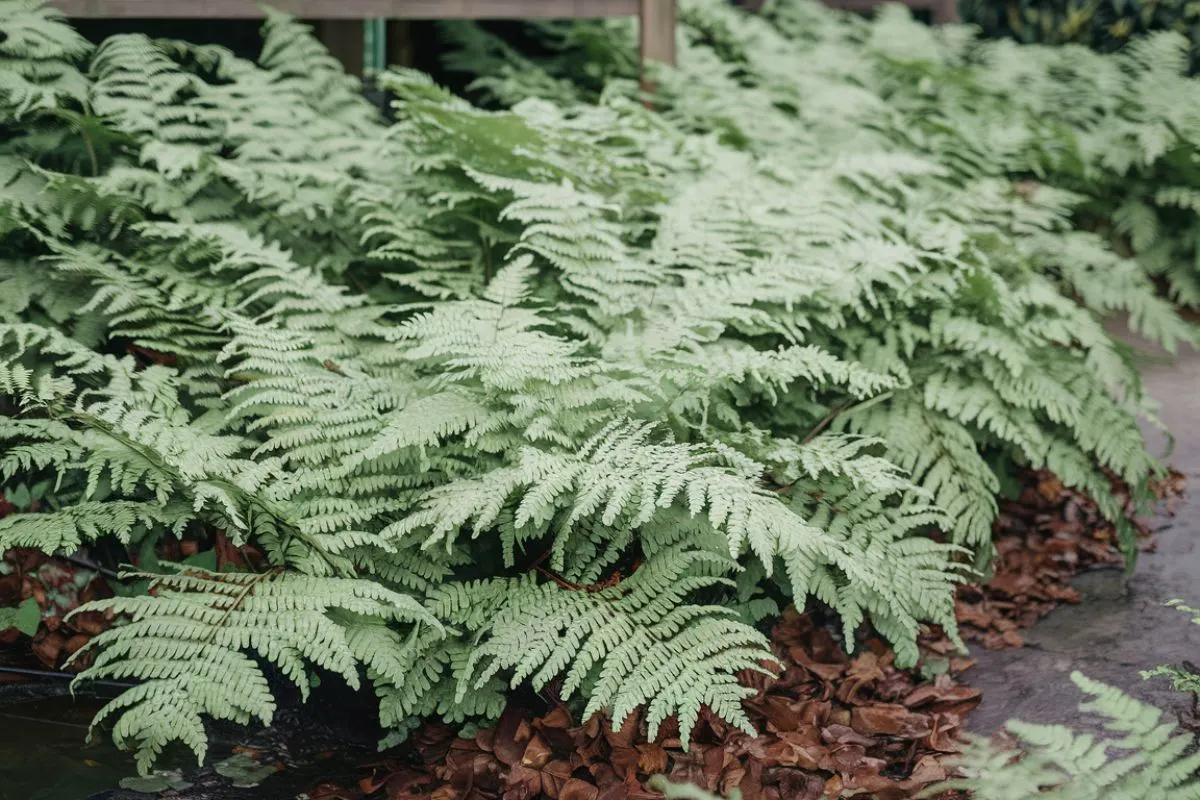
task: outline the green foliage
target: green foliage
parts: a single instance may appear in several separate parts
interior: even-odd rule
[[[1147,679],[1157,677],[1164,677],[1168,679],[1175,690],[1192,694],[1194,698],[1200,697],[1200,672],[1194,664],[1186,661],[1179,665],[1161,665],[1149,670],[1142,671],[1141,676]],[[1173,600],[1165,604],[1191,616],[1193,624],[1200,624],[1200,609],[1196,609],[1186,605],[1180,600]]]
[[[392,743],[430,714],[458,724],[498,716],[506,685],[528,683],[619,721],[645,705],[651,727],[675,715],[686,738],[703,708],[744,726],[738,672],[768,667],[772,657],[754,623],[785,602],[825,604],[839,614],[848,648],[866,623],[893,642],[899,664],[914,664],[922,624],[954,629],[953,589],[969,556],[987,562],[999,458],[1052,469],[1120,521],[1104,469],[1117,473],[1141,496],[1159,468],[1143,447],[1136,415],[1151,410],[1125,353],[1103,330],[1098,313],[1126,307],[1163,343],[1192,336],[1132,263],[1110,253],[1100,236],[1073,231],[1065,192],[1028,200],[995,173],[969,174],[905,120],[906,104],[829,74],[807,72],[784,29],[710,1],[685,4],[682,69],[661,75],[660,109],[647,109],[627,80],[626,30],[590,28],[563,38],[546,68],[500,70],[486,91],[517,104],[486,112],[405,70],[381,77],[396,98],[396,123],[385,124],[304,28],[284,16],[269,16],[256,64],[219,49],[117,35],[84,57],[61,22],[26,3],[0,5],[0,32],[32,18],[50,47],[14,52],[14,71],[41,69],[80,91],[0,94],[0,386],[4,484],[53,485],[53,505],[0,520],[0,545],[68,552],[99,539],[144,547],[167,534],[206,528],[264,553],[264,572],[213,571],[192,564],[138,572],[155,589],[100,603],[122,622],[96,640],[98,658],[82,676],[142,679],[101,714],[146,769],[176,739],[204,756],[204,719],[270,722],[275,708],[265,664],[305,691],[318,670],[373,687]],[[600,74],[557,77],[579,45],[597,51]],[[1092,258],[1111,260],[1115,282],[1079,290]],[[863,44],[831,37],[830,51],[860,52]],[[482,63],[523,57],[494,47]]]
[[[648,783],[648,788],[661,793],[669,800],[723,800],[720,796],[690,784],[680,783],[673,783],[660,774],[652,777]],[[740,800],[742,793],[735,787],[729,794],[728,800]]]
[[[56,24],[62,15],[46,6],[38,0],[3,0],[0,4],[0,18],[4,19],[3,38],[0,43],[0,112],[6,117],[20,118],[38,111],[53,111],[62,100],[82,101],[87,90],[86,81],[68,60],[84,56],[90,48],[85,39],[66,25]]]
[[[1200,11],[1194,3],[1181,0],[1141,2],[1137,0],[1108,0],[1081,4],[1054,0],[962,0],[958,6],[960,15],[965,22],[979,26],[986,37],[1010,37],[1020,42],[1053,45],[1070,43],[1084,45],[1106,53],[1117,50],[1141,35],[1161,31],[1172,31],[1188,37],[1193,53],[1200,38]]]
[[[1140,329],[1146,320],[1166,320],[1149,298],[1131,304],[1127,298],[1146,282],[1131,268],[1135,261],[1144,273],[1167,284],[1171,300],[1185,306],[1200,306],[1200,262],[1197,258],[1196,154],[1200,135],[1195,109],[1199,84],[1187,75],[1189,41],[1175,32],[1162,32],[1139,38],[1113,56],[1074,46],[1018,46],[1010,41],[977,41],[965,25],[928,29],[911,20],[903,9],[889,6],[871,23],[817,11],[801,0],[783,0],[775,6],[775,25],[796,41],[814,43],[835,40],[854,46],[871,67],[841,74],[887,98],[893,109],[900,111],[905,137],[928,151],[950,153],[954,168],[963,175],[1021,181],[1018,188],[1035,206],[1069,212],[1075,226],[1098,236],[1079,234],[1044,251],[1050,240],[1038,235],[1032,240],[1058,276],[1095,308],[1126,308]],[[1044,223],[1022,214],[1025,231],[1047,230]],[[1101,237],[1129,260],[1102,253]]]
[[[16,629],[27,636],[32,636],[36,634],[41,620],[41,611],[35,598],[29,596],[16,607],[10,608],[0,608],[0,632],[12,629]]]
[[[1004,176],[1022,172],[1060,139],[1039,127],[1021,132],[1019,162],[1008,151],[976,155],[975,133],[1037,124],[1037,114],[999,123],[1017,101],[1007,96],[981,104],[968,80],[983,83],[992,73],[965,67],[969,43],[960,28],[929,30],[894,8],[874,24],[800,0],[774,3],[768,21],[707,0],[683,3],[679,70],[656,76],[658,109],[677,127],[721,140],[707,173],[683,185],[665,210],[656,246],[663,257],[696,270],[695,286],[716,285],[716,270],[744,264],[748,274],[732,285],[723,277],[720,291],[771,316],[740,327],[735,334],[758,335],[770,325],[803,325],[805,338],[900,382],[879,402],[841,409],[832,427],[880,438],[890,459],[904,468],[950,516],[955,542],[986,549],[998,483],[981,450],[999,450],[1022,463],[1048,467],[1097,497],[1113,520],[1120,518],[1097,462],[1139,485],[1154,471],[1129,410],[1150,411],[1123,349],[1104,333],[1093,314],[1127,310],[1136,329],[1169,348],[1196,335],[1159,297],[1136,262],[1115,254],[1101,235],[1074,230],[1077,195],[1043,186],[1033,195]],[[558,78],[564,59],[538,62],[491,45],[476,31],[470,49],[453,54],[450,66],[489,75],[479,81],[496,102],[530,109],[546,84],[539,70]],[[622,26],[610,26],[607,39],[614,50],[632,46]],[[599,99],[610,104],[622,85],[615,80]],[[491,69],[502,56],[514,65],[509,73]],[[575,80],[580,98],[592,96],[585,81]],[[1132,552],[1129,528],[1121,524],[1126,549]],[[945,93],[928,77],[946,78]]]
[[[89,677],[142,678],[146,680],[102,709],[96,723],[115,713],[124,711],[113,733],[119,747],[136,740],[140,770],[146,773],[166,742],[179,739],[203,758],[207,745],[202,716],[248,724],[253,718],[269,724],[276,706],[261,667],[242,648],[273,664],[306,697],[309,689],[308,663],[340,676],[354,688],[359,684],[358,666],[380,657],[375,628],[394,633],[392,622],[416,628],[423,624],[441,633],[442,625],[415,599],[370,581],[286,573],[214,574],[191,568],[170,576],[151,577],[152,603],[141,597],[104,600],[83,605],[75,613],[104,610],[129,619],[128,623],[100,634],[89,643],[102,649],[87,671]]]
[[[1077,672],[1070,678],[1090,699],[1079,707],[1080,714],[1093,714],[1106,720],[1104,728],[1114,736],[1102,739],[1090,734],[1079,734],[1064,726],[1009,722],[1006,729],[1017,738],[1021,753],[1017,758],[1011,750],[997,749],[983,740],[977,740],[962,757],[960,767],[967,777],[937,787],[938,791],[954,788],[970,790],[975,797],[991,800],[1020,800],[1048,797],[1076,800],[1108,798],[1200,798],[1200,754],[1195,749],[1193,736],[1179,732],[1176,723],[1164,721],[1160,710],[1134,699],[1115,688],[1089,679]]]

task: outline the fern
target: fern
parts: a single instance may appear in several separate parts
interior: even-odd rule
[[[681,783],[674,783],[661,775],[654,775],[647,783],[648,788],[661,793],[670,800],[721,800],[721,796],[707,791],[691,784]],[[741,800],[742,795],[739,789],[735,787],[729,792],[728,800]]]
[[[1103,330],[1096,312],[1128,307],[1165,342],[1192,334],[1098,235],[1071,230],[1077,195],[1064,191],[1026,201],[981,148],[953,158],[936,126],[914,122],[922,102],[893,95],[895,63],[873,50],[870,81],[841,74],[836,55],[867,48],[867,28],[818,11],[816,73],[800,64],[784,5],[769,22],[702,0],[685,4],[681,70],[661,75],[656,109],[645,107],[632,84],[628,26],[545,27],[553,55],[543,64],[491,43],[484,62],[514,64],[483,89],[513,107],[484,111],[408,70],[382,77],[395,96],[395,123],[384,122],[301,24],[271,13],[257,63],[219,49],[119,35],[84,53],[60,19],[26,3],[0,5],[0,25],[28,25],[54,47],[12,54],[15,75],[36,55],[74,87],[0,103],[0,123],[19,134],[0,142],[0,378],[3,481],[54,485],[52,510],[14,514],[0,522],[0,544],[63,552],[101,540],[145,547],[181,531],[216,531],[263,554],[262,571],[203,573],[185,567],[157,579],[155,593],[102,603],[120,623],[97,639],[89,677],[118,676],[143,681],[104,712],[119,740],[137,749],[143,771],[175,739],[203,755],[205,719],[268,722],[276,706],[265,679],[278,671],[305,691],[316,668],[373,686],[390,744],[431,714],[460,725],[495,718],[511,685],[559,679],[579,710],[622,719],[641,706],[651,727],[675,715],[686,738],[703,708],[745,726],[737,674],[771,662],[755,623],[786,602],[825,604],[839,615],[848,648],[868,624],[894,644],[899,664],[914,664],[922,625],[954,629],[953,592],[968,556],[987,562],[997,477],[988,464],[1007,459],[1054,469],[1118,517],[1104,469],[1142,490],[1159,468],[1143,449],[1136,416],[1152,410],[1124,353]],[[572,47],[594,47],[609,74],[572,74]],[[1022,163],[1028,138],[1012,133],[1004,163]],[[1111,266],[1113,283],[1091,290],[1091,262]],[[914,45],[925,35],[892,19]]]
[[[47,8],[37,0],[5,0],[0,9],[1,28],[0,56],[0,113],[7,117],[20,118],[40,112],[56,110],[63,101],[81,101],[85,95],[88,83],[71,62],[86,55],[91,47],[82,36],[61,22],[62,14]]]
[[[1152,669],[1141,672],[1141,676],[1145,679],[1157,677],[1166,677],[1170,682],[1174,690],[1192,694],[1194,699],[1200,692],[1200,677],[1193,665],[1188,662],[1178,665],[1161,665]],[[1167,607],[1172,607],[1192,617],[1191,621],[1200,625],[1200,610],[1187,606],[1180,600],[1173,600],[1166,603]]]
[[[85,604],[74,613],[100,611],[129,616],[129,623],[96,636],[89,644],[103,649],[79,679],[137,676],[146,680],[100,710],[95,725],[117,712],[124,712],[113,731],[117,745],[137,744],[139,768],[146,771],[169,741],[180,740],[203,758],[207,745],[202,715],[246,724],[254,718],[269,726],[276,707],[261,667],[240,650],[246,649],[273,664],[306,696],[309,690],[309,663],[341,677],[354,688],[359,684],[357,665],[374,659],[371,639],[359,629],[398,623],[441,630],[441,624],[413,598],[365,581],[280,574],[211,574],[193,569],[151,579],[151,597],[118,598]]]
[[[817,342],[878,374],[894,376],[884,388],[904,389],[883,402],[836,416],[836,426],[882,438],[890,452],[951,515],[954,540],[986,553],[997,482],[978,449],[998,449],[1020,462],[1059,469],[1069,483],[1104,498],[1108,491],[1100,467],[1111,469],[1138,488],[1159,468],[1145,456],[1133,414],[1153,415],[1140,394],[1138,378],[1094,316],[1062,294],[1077,291],[1091,312],[1130,310],[1134,326],[1169,347],[1195,334],[1154,292],[1137,264],[1112,254],[1099,236],[1070,230],[1079,195],[1040,188],[1028,201],[997,175],[1025,168],[1024,151],[1006,150],[999,163],[949,164],[952,155],[975,146],[957,131],[984,119],[959,114],[926,133],[922,120],[940,113],[940,97],[911,96],[900,75],[919,69],[887,49],[911,45],[919,65],[931,60],[924,43],[948,54],[967,48],[964,38],[943,31],[933,38],[918,25],[891,12],[872,26],[800,2],[776,4],[768,23],[717,3],[697,1],[682,6],[686,42],[678,71],[658,76],[662,114],[687,129],[708,132],[749,154],[743,158],[724,150],[707,154],[708,167],[676,166],[678,189],[657,230],[653,267],[641,280],[655,285],[650,297],[672,318],[653,333],[679,343],[703,325],[728,341],[750,336]],[[878,54],[879,68],[865,77],[845,71],[862,50]],[[707,398],[690,401],[705,422],[727,412]],[[690,304],[699,288],[722,297],[697,313]],[[1043,143],[1049,134],[1039,128],[1024,136],[1022,148]],[[470,69],[465,53],[454,56],[455,69]],[[520,116],[534,102],[527,99],[512,109]],[[688,282],[681,291],[669,285],[676,275]],[[704,351],[711,360],[733,344]],[[779,230],[807,232],[780,241]],[[984,148],[980,159],[998,159],[992,148]],[[870,333],[860,331],[852,319],[865,320]],[[553,60],[543,65],[550,72],[563,68]],[[862,104],[845,107],[847,93]],[[1116,523],[1117,508],[1104,506]]]
[[[1092,680],[1076,672],[1070,678],[1091,699],[1078,709],[1105,719],[1105,729],[1118,736],[1106,739],[1074,732],[1063,726],[1010,722],[1006,727],[1018,740],[1022,753],[1017,759],[1011,751],[997,750],[977,740],[962,757],[960,766],[966,778],[940,785],[936,790],[967,789],[978,797],[1002,800],[1051,796],[1066,798],[1191,798],[1200,794],[1200,784],[1194,776],[1200,768],[1200,755],[1193,751],[1193,737],[1178,732],[1176,724],[1162,721],[1162,712],[1125,695],[1118,689]]]
[[[649,736],[654,737],[661,722],[669,716],[678,716],[683,741],[688,741],[702,706],[751,733],[753,729],[740,703],[753,692],[737,683],[736,674],[744,669],[762,671],[766,638],[723,608],[684,603],[688,593],[721,581],[720,575],[728,570],[728,561],[716,554],[676,547],[659,551],[617,587],[590,592],[523,580],[444,588],[432,598],[436,608],[447,610],[447,617],[474,630],[481,643],[471,652],[458,687],[458,700],[485,685],[500,669],[510,673],[514,685],[526,679],[539,689],[563,672],[562,696],[567,699],[586,683],[591,684],[585,717],[607,708],[618,726],[638,707],[648,707]],[[481,616],[479,607],[494,609]]]

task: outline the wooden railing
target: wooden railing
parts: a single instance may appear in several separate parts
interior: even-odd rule
[[[410,19],[562,17],[567,18],[590,18],[638,14],[639,0],[271,0],[270,7],[309,19],[354,19],[377,18]],[[70,16],[85,18],[252,18],[262,16],[259,0],[51,0],[51,4]]]
[[[596,18],[639,15],[641,22],[641,60],[670,64],[675,63],[676,0],[269,0],[270,6],[304,19],[320,21],[320,33],[328,48],[352,71],[361,75],[364,52],[363,19],[385,19],[401,24],[408,20],[443,19]],[[48,0],[54,6],[74,18],[168,18],[241,19],[263,16],[259,0]],[[933,23],[956,20],[956,0],[901,0],[913,10],[930,10]],[[857,11],[870,11],[880,0],[825,0],[829,6]],[[742,0],[742,4],[753,10],[762,5],[763,0]]]
[[[352,71],[360,72],[363,58],[362,19],[406,20],[442,19],[596,18],[639,15],[641,20],[641,49],[643,61],[673,64],[675,59],[676,0],[269,0],[269,6],[301,18],[321,21],[321,34],[327,45]],[[169,18],[242,19],[263,16],[259,0],[50,0],[51,4],[69,16],[80,18]]]

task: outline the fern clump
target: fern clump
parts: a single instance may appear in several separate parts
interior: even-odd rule
[[[835,119],[822,111],[845,86],[799,71],[785,82],[770,58],[794,45],[777,29],[711,1],[687,4],[682,69],[663,76],[659,110],[647,109],[626,80],[620,30],[586,38],[612,47],[613,80],[600,87],[545,71],[502,73],[509,110],[481,110],[408,70],[381,78],[395,97],[395,123],[385,123],[300,24],[271,14],[256,63],[217,48],[117,35],[86,54],[61,19],[29,3],[0,4],[0,31],[32,24],[48,45],[2,52],[15,74],[59,75],[33,103],[28,89],[0,93],[0,239],[0,377],[3,480],[53,482],[53,508],[0,520],[0,549],[27,545],[62,554],[104,538],[143,550],[163,537],[213,531],[262,555],[262,568],[206,572],[183,566],[152,577],[154,592],[102,603],[121,623],[95,640],[96,659],[81,677],[118,676],[145,681],[101,713],[146,768],[175,739],[204,754],[203,719],[270,722],[274,708],[264,664],[304,689],[315,669],[373,686],[392,743],[430,714],[458,724],[497,717],[506,687],[526,682],[619,722],[643,705],[651,728],[675,716],[686,739],[704,709],[744,727],[738,673],[771,667],[771,654],[755,623],[787,604],[819,602],[837,612],[848,648],[868,623],[894,644],[898,664],[915,664],[922,625],[955,630],[953,591],[970,558],[987,563],[999,463],[1048,466],[1121,519],[1105,470],[1142,490],[1160,467],[1145,451],[1135,420],[1151,409],[1124,351],[1104,332],[1096,312],[1118,301],[1070,297],[1049,256],[1073,237],[1065,195],[1028,200],[997,178],[970,178],[902,136],[901,113],[867,121],[888,99],[859,91],[864,113]],[[1192,334],[1126,269],[1127,298],[1165,342]],[[1125,265],[1087,235],[1083,246]]]
[[[177,739],[203,757],[207,747],[203,717],[230,720],[244,725],[255,719],[268,724],[276,705],[261,667],[242,648],[270,662],[307,697],[310,686],[309,663],[341,677],[354,688],[359,685],[358,667],[386,657],[387,651],[376,647],[396,630],[390,623],[408,624],[417,636],[422,625],[441,635],[444,627],[415,599],[372,582],[348,578],[327,578],[272,571],[258,574],[213,574],[192,569],[167,576],[147,576],[155,601],[148,604],[144,598],[119,598],[86,604],[74,613],[102,611],[128,617],[129,623],[97,635],[90,643],[102,649],[86,672],[91,677],[135,677],[147,679],[105,707],[95,722],[123,711],[113,734],[118,745],[137,744],[139,769],[149,770],[165,742]]]
[[[653,252],[688,283],[728,298],[710,323],[728,344],[796,337],[894,381],[870,402],[838,405],[830,428],[874,438],[949,515],[953,541],[987,553],[998,485],[994,464],[1009,461],[1053,469],[1069,484],[1095,495],[1132,557],[1132,534],[1110,496],[1104,469],[1123,477],[1144,500],[1146,482],[1159,468],[1146,454],[1134,415],[1153,412],[1125,350],[1104,332],[1098,315],[1126,309],[1140,331],[1170,349],[1196,335],[1155,292],[1138,263],[1114,253],[1101,235],[1074,229],[1078,195],[1045,187],[1031,193],[1010,174],[1034,169],[1038,148],[1054,147],[1063,135],[1036,127],[1021,133],[1020,161],[1004,149],[969,141],[975,132],[997,129],[1011,101],[995,99],[995,117],[965,109],[951,116],[934,90],[913,92],[913,72],[942,49],[959,48],[947,70],[958,69],[969,43],[958,28],[930,30],[892,11],[873,24],[801,1],[774,4],[768,21],[715,2],[683,3],[680,67],[656,77],[656,106],[676,128],[721,141],[707,153],[675,151],[660,158],[700,160],[701,168],[674,169],[677,190],[663,212]],[[450,64],[458,70],[482,69],[502,56],[515,66],[506,79],[480,78],[478,86],[519,115],[533,113],[545,83],[537,72],[562,73],[562,60],[536,62],[494,45],[486,50],[475,35]],[[624,102],[620,67],[598,99],[603,107]],[[622,26],[607,26],[605,42],[615,51],[633,44]],[[575,102],[595,97],[584,83]],[[654,301],[669,297],[655,287]]]
[[[912,20],[901,7],[888,7],[871,23],[818,10],[803,0],[784,0],[774,5],[774,23],[789,39],[825,49],[832,40],[853,46],[870,67],[852,72],[823,59],[821,69],[832,69],[854,84],[888,98],[905,139],[933,152],[948,153],[960,174],[1022,182],[1020,191],[1041,206],[1040,196],[1073,212],[1073,221],[1095,236],[1075,236],[1055,254],[1050,266],[1094,307],[1127,309],[1153,339],[1162,334],[1153,328],[1165,318],[1133,286],[1146,284],[1129,266],[1167,283],[1172,301],[1190,307],[1200,303],[1196,249],[1195,177],[1190,166],[1197,148],[1196,83],[1188,74],[1189,42],[1180,33],[1162,32],[1134,39],[1119,53],[1106,55],[1075,45],[1056,47],[975,40],[971,27],[947,26],[932,30]],[[1100,255],[1097,241],[1111,241],[1123,258]]]

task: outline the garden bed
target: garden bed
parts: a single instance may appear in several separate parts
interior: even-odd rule
[[[1055,757],[1076,744],[1068,731],[1010,726],[1030,753],[1020,762],[959,737],[981,695],[963,682],[963,638],[987,648],[1015,648],[1038,618],[1081,597],[1070,581],[1081,570],[1116,568],[1148,545],[1148,515],[1181,487],[1148,447],[1142,423],[1158,421],[1130,349],[1104,327],[1114,311],[1168,351],[1200,339],[1172,305],[1189,303],[1191,241],[1167,225],[1196,204],[1188,186],[1160,186],[1158,169],[1198,152],[1178,103],[1154,104],[1139,82],[1196,97],[1169,38],[1113,58],[973,42],[962,30],[922,26],[894,7],[870,22],[792,0],[757,18],[716,0],[684,4],[678,68],[655,70],[653,98],[640,91],[635,31],[621,22],[536,25],[530,53],[465,22],[443,27],[449,70],[472,78],[464,100],[410,69],[377,76],[396,104],[385,119],[303,25],[269,12],[256,61],[216,47],[117,35],[94,47],[36,2],[0,4],[0,319],[2,627],[42,663],[21,670],[79,670],[79,682],[124,690],[98,713],[98,727],[135,755],[143,789],[258,782],[311,766],[273,737],[308,699],[348,723],[376,713],[370,733],[391,754],[345,795],[641,798],[656,774],[750,797],[905,796],[963,772],[968,781],[941,788],[1027,792],[1072,775]],[[1132,744],[1131,771],[1101,773],[1112,793],[1194,771],[1185,743],[1149,727]],[[1148,725],[1162,713],[1073,674],[1113,726]],[[163,772],[190,750],[201,773]],[[1165,669],[1179,687],[1196,677]]]

